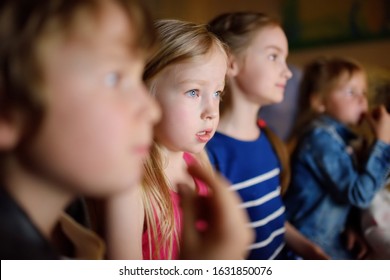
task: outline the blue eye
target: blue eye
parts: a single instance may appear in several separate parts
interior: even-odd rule
[[[105,76],[104,81],[105,85],[109,87],[113,87],[117,86],[120,80],[120,74],[116,72],[110,72]]]
[[[217,91],[213,93],[213,97],[220,99],[222,95],[222,91]]]
[[[186,95],[190,97],[194,98],[199,96],[198,91],[193,89],[194,90],[190,90],[186,92]]]
[[[347,89],[345,92],[347,96],[353,97],[354,96],[358,94],[352,89]]]

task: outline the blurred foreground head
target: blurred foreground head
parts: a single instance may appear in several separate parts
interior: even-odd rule
[[[148,94],[142,81],[142,73],[146,56],[154,48],[155,36],[153,24],[145,10],[138,1],[126,0],[35,0],[3,0],[0,4],[0,111],[0,157],[2,183],[7,184],[5,177],[28,175],[49,184],[68,188],[71,192],[98,195],[129,187],[140,179],[142,159],[147,155],[152,137],[152,127],[159,117],[159,110]]]

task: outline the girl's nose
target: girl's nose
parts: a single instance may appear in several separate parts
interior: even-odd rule
[[[211,119],[209,120],[216,118],[219,114],[219,102],[212,97],[212,95],[208,97],[206,97],[204,98],[203,103],[203,107],[201,115],[202,120],[203,119]]]
[[[285,68],[283,74],[286,78],[288,80],[292,78],[293,74],[291,70],[289,68],[287,64],[285,64]]]

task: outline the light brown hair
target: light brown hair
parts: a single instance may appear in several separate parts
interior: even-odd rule
[[[44,81],[44,77],[38,50],[41,46],[43,40],[54,34],[66,36],[77,30],[76,18],[80,11],[86,12],[96,17],[103,8],[102,5],[108,0],[2,0],[0,6],[0,117],[10,117],[15,111],[20,112],[24,119],[24,127],[28,128],[26,135],[33,134],[39,126],[40,122],[44,116],[45,106],[40,89]],[[149,16],[144,7],[134,0],[114,0],[115,4],[121,7],[128,17],[136,36],[136,49],[150,51],[154,45],[155,39],[155,33]]]
[[[365,73],[363,66],[359,63],[351,58],[337,57],[320,57],[313,60],[305,65],[299,91],[298,108],[298,114],[296,123],[292,131],[292,137],[296,139],[301,135],[304,129],[310,121],[317,117],[319,114],[311,105],[311,101],[314,95],[325,97],[340,81],[341,77],[346,74],[350,77],[357,72],[361,72]],[[290,143],[295,142],[296,141],[290,138]],[[290,144],[292,150],[295,144]]]
[[[238,57],[242,56],[251,44],[258,32],[267,27],[281,26],[278,20],[263,13],[251,12],[238,12],[234,13],[227,13],[219,15],[208,23],[208,29],[212,32],[225,43],[229,46],[230,53]],[[290,178],[289,157],[284,143],[267,127],[265,126],[261,128],[265,133],[269,139],[280,162],[281,166],[280,182],[281,186],[281,193],[284,194],[290,182]],[[223,102],[221,102],[220,111],[222,116],[232,105],[232,99],[229,87],[229,83],[227,83]]]
[[[228,13],[222,14],[211,20],[208,24],[208,29],[212,32],[229,47],[230,53],[238,57],[242,56],[250,45],[259,31],[266,27],[275,26],[281,26],[278,20],[263,13],[251,12],[237,12],[235,13]],[[232,100],[228,82],[227,82],[223,102],[221,102],[220,111],[222,116],[227,109],[231,108]]]

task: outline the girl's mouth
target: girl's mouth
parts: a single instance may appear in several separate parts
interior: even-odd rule
[[[196,134],[196,138],[201,142],[204,143],[208,142],[211,138],[211,130],[204,130],[202,131],[201,131]]]

